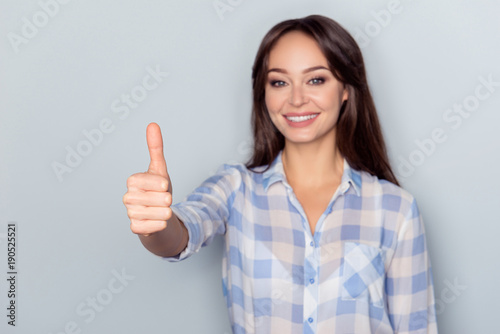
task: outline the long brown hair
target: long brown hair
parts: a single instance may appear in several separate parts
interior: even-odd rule
[[[340,81],[344,83],[348,91],[348,99],[341,108],[337,124],[336,141],[340,152],[354,169],[365,171],[381,179],[385,179],[397,185],[400,185],[390,166],[385,144],[376,110],[367,82],[364,63],[361,52],[357,44],[350,34],[334,20],[320,15],[311,15],[303,18],[287,20],[277,24],[265,35],[258,50],[252,69],[253,103],[251,120],[254,140],[253,154],[245,166],[250,169],[260,166],[267,165],[266,171],[285,144],[285,138],[274,125],[269,115],[265,102],[265,88],[267,77],[269,54],[278,39],[288,32],[295,31],[301,31],[315,39],[326,58],[330,69],[335,77]]]

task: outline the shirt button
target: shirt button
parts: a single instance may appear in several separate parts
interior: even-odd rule
[[[311,318],[308,318],[309,323],[312,323],[313,322],[313,318],[309,317]]]
[[[313,285],[315,281],[312,277],[310,280],[311,285],[312,283]]]
[[[313,246],[314,244],[312,240],[310,243],[310,246]]]

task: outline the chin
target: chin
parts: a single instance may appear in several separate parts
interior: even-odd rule
[[[286,141],[292,144],[305,144],[314,142],[317,138],[306,138],[300,137],[302,138],[297,138],[285,137]]]
[[[307,135],[299,136],[288,136],[284,135],[286,141],[291,143],[292,144],[304,144],[317,142],[324,141],[332,141],[331,137],[336,135],[335,134],[334,132],[333,134],[329,132],[327,133],[320,134],[316,133]]]

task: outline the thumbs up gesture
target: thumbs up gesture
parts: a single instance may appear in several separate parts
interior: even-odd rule
[[[150,163],[147,172],[134,174],[127,179],[127,191],[123,197],[123,202],[127,209],[127,213],[131,223],[130,227],[133,233],[147,236],[151,234],[165,229],[167,225],[167,220],[173,216],[170,207],[172,203],[172,188],[163,151],[163,144],[161,131],[159,126],[155,123],[150,123],[147,128],[147,142],[150,158]]]

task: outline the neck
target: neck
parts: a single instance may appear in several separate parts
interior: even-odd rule
[[[334,184],[339,183],[343,173],[343,158],[338,149],[334,140],[324,140],[319,142],[305,143],[292,143],[287,141],[283,150],[282,157],[283,165],[288,182],[293,188],[293,185],[312,187],[320,187],[329,184]]]

